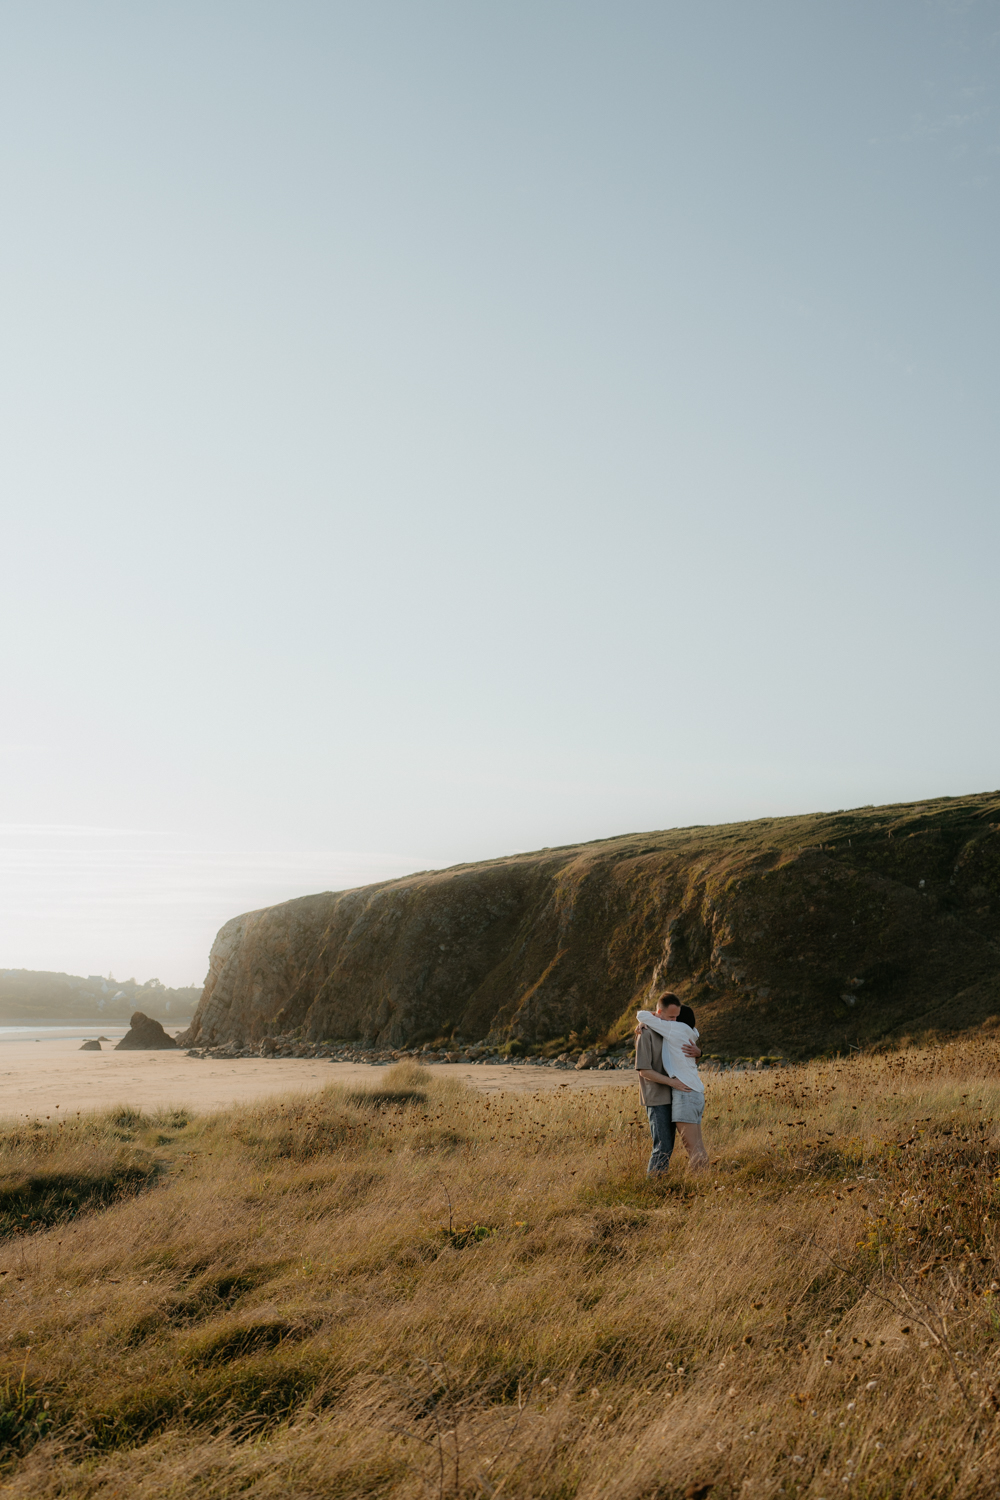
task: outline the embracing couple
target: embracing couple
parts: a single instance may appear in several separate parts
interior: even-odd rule
[[[649,1120],[653,1149],[647,1168],[648,1176],[667,1172],[677,1133],[682,1138],[692,1171],[701,1171],[709,1165],[701,1133],[705,1096],[696,1061],[701,1054],[693,1011],[668,992],[657,999],[655,1012],[640,1010],[637,1015],[635,1067],[638,1073],[641,1096]]]

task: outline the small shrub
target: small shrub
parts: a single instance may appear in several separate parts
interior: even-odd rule
[[[497,1232],[495,1226],[484,1225],[476,1223],[470,1226],[458,1226],[453,1229],[443,1229],[439,1232],[443,1241],[456,1249],[463,1249],[483,1242],[491,1237]]]
[[[154,1122],[139,1110],[127,1105],[118,1107],[108,1113],[107,1118],[112,1125],[122,1129],[135,1131],[149,1127]]]

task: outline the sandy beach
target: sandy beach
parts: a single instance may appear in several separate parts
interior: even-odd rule
[[[374,1088],[385,1069],[379,1066],[306,1059],[261,1059],[205,1060],[188,1057],[184,1051],[116,1052],[112,1046],[100,1052],[81,1052],[79,1039],[0,1041],[0,1118],[31,1118],[103,1109],[125,1103],[147,1111],[166,1106],[187,1106],[200,1114],[269,1096],[312,1091],[334,1082]],[[575,1090],[635,1085],[631,1071],[569,1071],[551,1068],[503,1065],[431,1064],[429,1072],[464,1079],[483,1092],[512,1091],[520,1092],[567,1087]]]

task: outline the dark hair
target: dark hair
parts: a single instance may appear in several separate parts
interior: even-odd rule
[[[681,1005],[680,1013],[677,1019],[691,1028],[695,1030],[695,1016],[693,1011],[689,1005]]]
[[[662,995],[650,996],[650,1002],[654,1009],[658,1006],[667,1006],[673,1004],[683,1009],[680,998],[670,992]],[[642,1023],[637,1022],[634,1034],[637,1038],[643,1028]]]

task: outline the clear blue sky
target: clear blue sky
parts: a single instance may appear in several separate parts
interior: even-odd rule
[[[997,3],[609,3],[253,3],[54,3],[0,4],[0,486],[3,498],[0,964],[200,980],[214,930],[235,911],[295,894],[449,862],[645,829],[991,789],[1000,784],[998,662],[1000,7]]]

